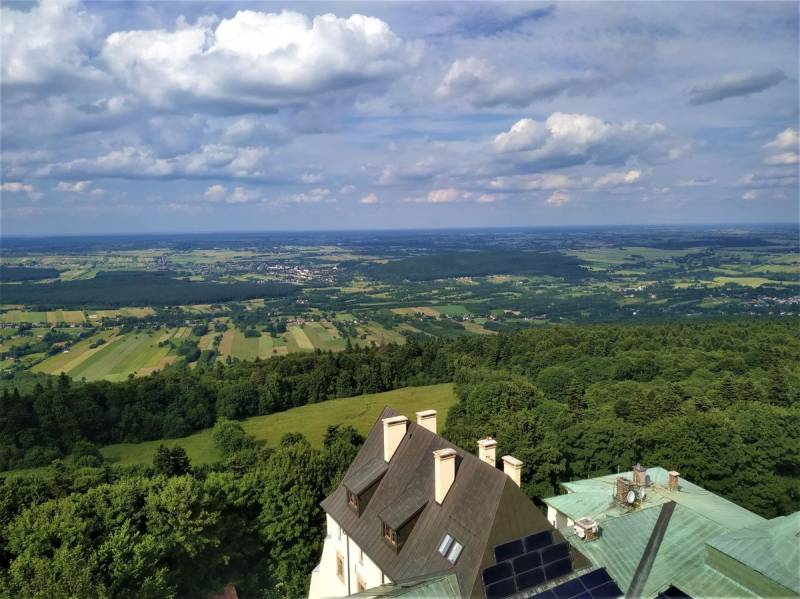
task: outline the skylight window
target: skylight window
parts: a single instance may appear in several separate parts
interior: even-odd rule
[[[454,541],[447,556],[448,561],[452,564],[455,564],[459,557],[461,553],[463,548],[462,544],[457,541]]]
[[[446,533],[440,544],[438,548],[438,552],[443,556],[446,556],[453,542],[453,537]]]

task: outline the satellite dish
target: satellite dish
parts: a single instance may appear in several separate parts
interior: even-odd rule
[[[628,504],[632,504],[635,502],[636,498],[634,491],[629,491],[626,496],[626,500]]]

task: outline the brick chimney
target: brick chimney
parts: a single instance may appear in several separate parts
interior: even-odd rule
[[[627,495],[633,484],[630,480],[621,476],[617,476],[615,483],[615,500],[622,505],[627,505]]]
[[[416,412],[417,424],[425,428],[436,435],[437,431],[437,410],[426,410],[424,411]]]
[[[406,432],[408,420],[406,416],[400,416],[391,417],[382,419],[383,426],[384,461],[389,462],[391,458],[399,446]]]
[[[507,455],[502,457],[504,468],[504,473],[510,477],[517,486],[521,486],[521,471],[523,462],[510,455]]]
[[[496,451],[497,441],[490,437],[483,438],[477,442],[479,459],[495,468],[496,465]]]
[[[679,489],[679,472],[673,470],[668,473],[668,487],[671,492],[677,492]]]
[[[647,470],[638,463],[633,467],[633,480],[634,484],[640,487],[646,486],[647,480]]]
[[[456,451],[451,448],[445,448],[433,452],[434,459],[435,497],[435,502],[441,505],[454,482],[455,476],[455,465]]]

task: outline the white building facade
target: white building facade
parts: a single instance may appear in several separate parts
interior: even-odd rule
[[[330,515],[326,515],[327,532],[319,565],[312,571],[309,595],[309,599],[321,599],[345,597],[392,581],[372,561],[338,524]]]

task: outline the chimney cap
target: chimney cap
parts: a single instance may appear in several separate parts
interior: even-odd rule
[[[668,474],[672,476],[679,476],[680,473],[678,471],[673,470],[668,472]]]
[[[398,416],[390,417],[382,419],[385,425],[390,425],[402,423],[408,421],[408,417],[401,415]]]
[[[521,467],[523,463],[522,461],[510,455],[502,456],[502,460],[510,465],[517,467]]]
[[[481,439],[477,442],[479,446],[484,447],[494,447],[497,445],[497,441],[491,437],[487,437],[482,439]]]
[[[416,412],[416,416],[419,418],[423,418],[427,417],[436,416],[437,414],[437,410],[431,409],[427,410],[421,411]]]
[[[637,463],[633,468],[634,471],[643,472],[641,471],[646,471],[646,468],[642,466],[640,465],[642,464]]]
[[[444,459],[457,456],[457,452],[452,448],[445,448],[433,451],[434,457],[440,459]]]

